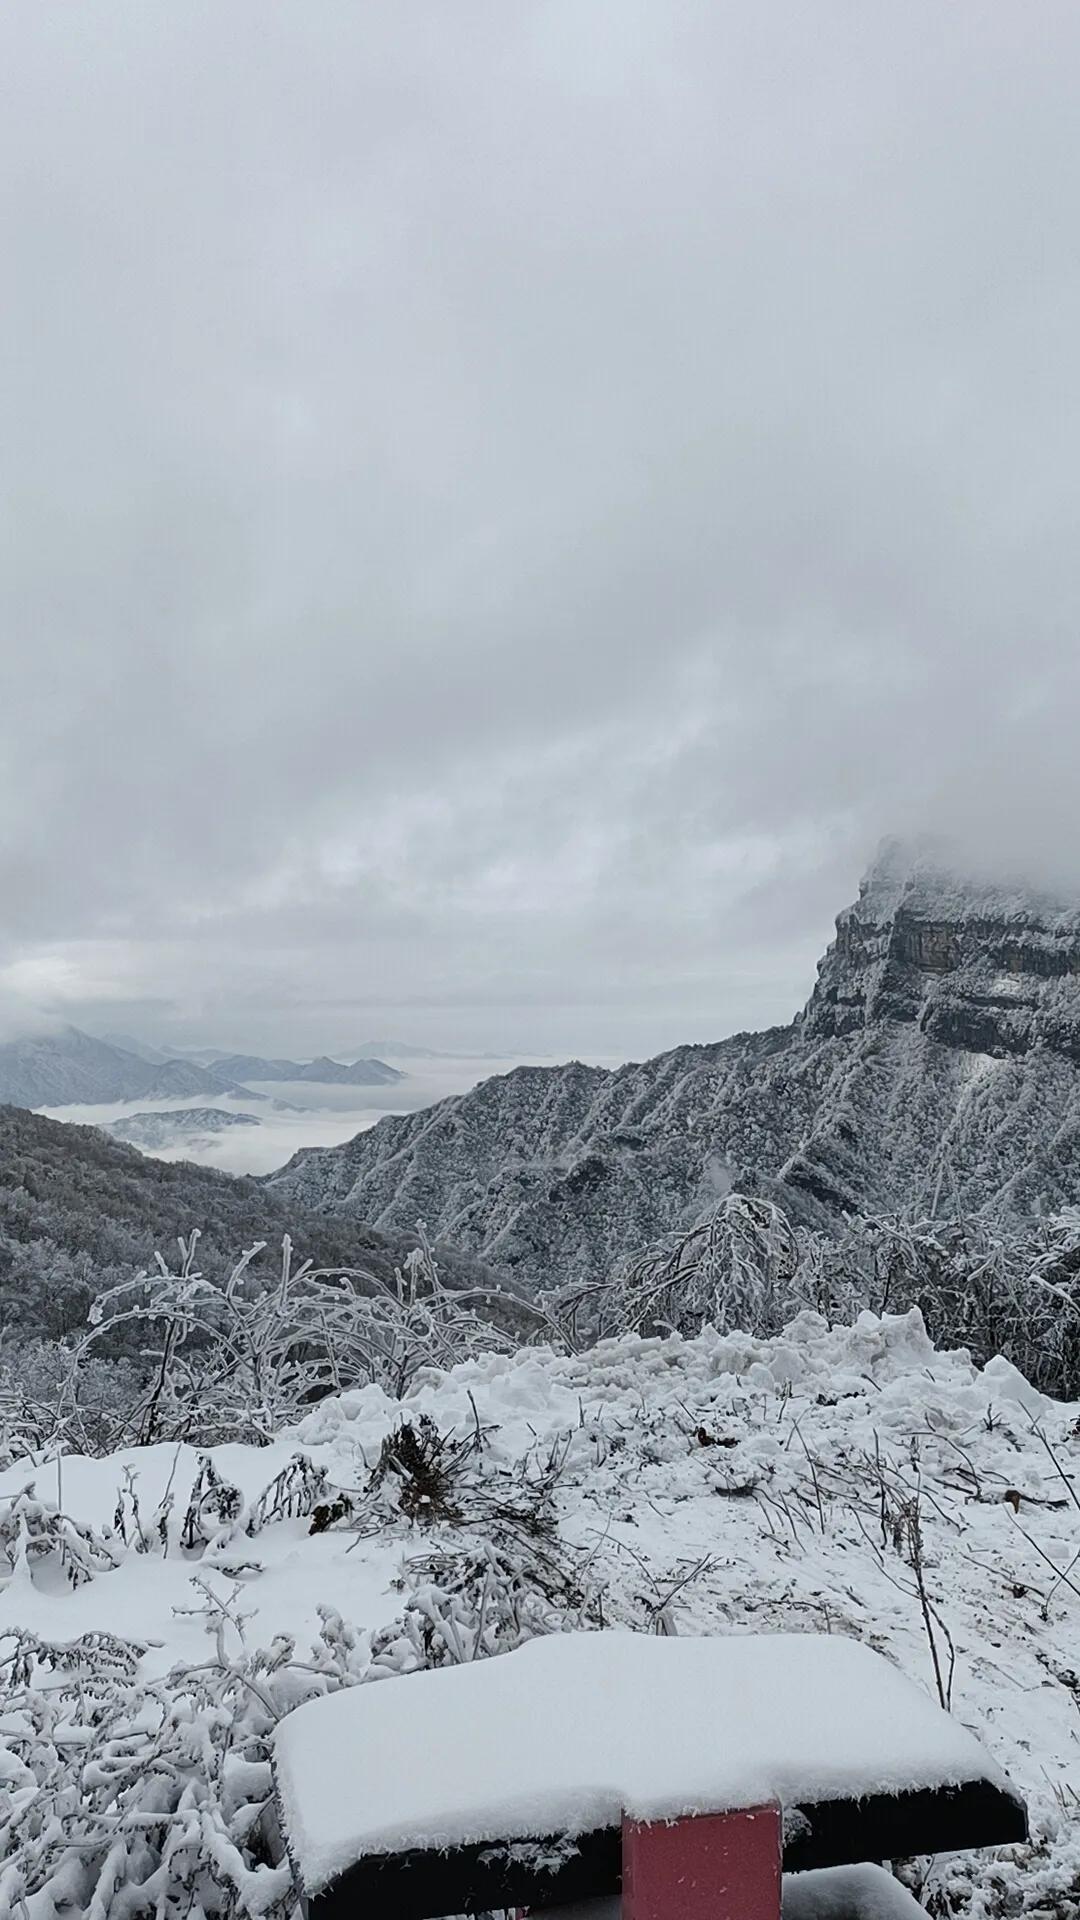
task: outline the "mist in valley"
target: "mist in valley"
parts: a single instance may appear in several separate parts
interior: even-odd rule
[[[162,1117],[191,1108],[217,1107],[227,1113],[250,1113],[258,1126],[230,1126],[213,1135],[178,1139],[176,1143],[151,1148],[154,1157],[172,1161],[186,1160],[238,1175],[262,1175],[278,1169],[300,1148],[337,1145],[374,1126],[386,1114],[415,1112],[454,1094],[465,1093],[481,1081],[526,1066],[552,1067],[558,1063],[549,1056],[511,1055],[504,1059],[488,1055],[476,1057],[459,1056],[407,1061],[407,1076],[396,1085],[380,1088],[325,1085],[308,1081],[258,1082],[257,1092],[264,1098],[245,1102],[243,1093],[217,1099],[79,1104],[40,1109],[46,1116],[72,1124],[102,1127],[146,1111]],[[590,1056],[590,1064],[613,1066],[622,1064],[618,1056]]]

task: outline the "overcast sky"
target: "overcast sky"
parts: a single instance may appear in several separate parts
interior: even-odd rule
[[[450,1046],[636,1053],[788,1017],[809,991],[816,957],[881,833],[940,826],[1034,863],[1075,860],[1079,705],[1080,11],[1073,0],[846,0],[393,0],[98,0],[46,6],[27,0],[0,13],[0,1005],[9,1029],[43,1012],[163,1038],[312,1051],[383,1033]]]

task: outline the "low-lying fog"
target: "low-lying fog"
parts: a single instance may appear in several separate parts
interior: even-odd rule
[[[71,1105],[38,1109],[51,1118],[77,1124],[102,1126],[140,1111],[161,1114],[193,1108],[219,1108],[227,1112],[251,1114],[260,1125],[230,1127],[217,1134],[180,1140],[176,1145],[143,1149],[164,1160],[188,1160],[238,1174],[263,1174],[282,1166],[297,1148],[338,1144],[375,1124],[384,1114],[414,1111],[521,1065],[556,1066],[554,1057],[526,1056],[504,1058],[451,1056],[397,1063],[408,1077],[389,1086],[326,1085],[309,1082],[258,1082],[253,1094],[157,1102],[117,1102],[104,1105]],[[591,1062],[604,1066],[619,1064],[614,1058],[592,1055]]]

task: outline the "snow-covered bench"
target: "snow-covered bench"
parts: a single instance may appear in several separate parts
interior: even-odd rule
[[[307,1702],[282,1721],[275,1739],[275,1768],[282,1829],[310,1920],[338,1920],[363,1912],[405,1920],[514,1907],[537,1909],[622,1893],[625,1920],[777,1920],[781,1869],[809,1869],[1010,1842],[1026,1836],[1024,1803],[975,1739],[886,1659],[840,1636],[782,1635],[684,1639],[607,1632],[551,1635],[499,1658],[361,1686]]]

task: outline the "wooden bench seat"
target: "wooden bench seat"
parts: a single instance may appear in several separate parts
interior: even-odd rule
[[[1005,1843],[1026,1836],[1024,1803],[972,1736],[879,1654],[840,1636],[785,1635],[674,1639],[606,1632],[550,1636],[494,1660],[368,1684],[309,1702],[287,1717],[275,1736],[275,1768],[282,1826],[310,1920],[338,1920],[360,1911],[410,1920],[508,1907],[540,1908],[611,1895],[621,1887],[629,1848],[680,1821],[685,1846],[698,1849],[708,1879],[709,1848],[728,1844],[715,1816],[761,1815],[740,1829],[778,1876],[780,1867],[800,1869]]]

